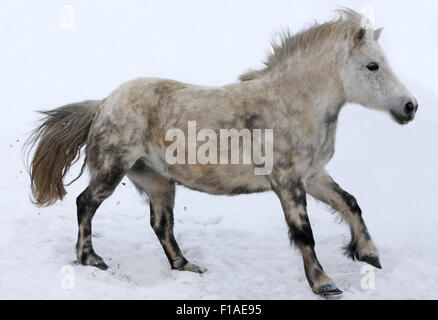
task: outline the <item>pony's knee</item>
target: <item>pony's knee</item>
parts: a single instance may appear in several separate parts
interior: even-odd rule
[[[349,209],[351,213],[360,215],[363,213],[362,212],[355,197],[347,192],[341,188],[338,184],[334,183],[332,187],[333,187],[334,191],[342,198],[342,200],[348,208]]]
[[[349,208],[352,213],[355,214],[361,215],[362,213],[362,212],[355,197],[350,194],[346,192],[345,191],[342,195],[343,199]]]
[[[288,222],[289,232],[289,236],[291,243],[293,243],[298,247],[300,248],[304,246],[314,247],[315,243],[312,231],[309,223],[305,222],[300,223],[299,225],[292,223]]]

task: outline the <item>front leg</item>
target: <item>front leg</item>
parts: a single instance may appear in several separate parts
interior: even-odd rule
[[[354,260],[356,259],[360,261],[366,262],[377,268],[381,268],[378,255],[378,251],[371,238],[362,216],[362,212],[355,198],[350,194],[344,190],[325,172],[321,172],[309,178],[306,183],[307,192],[315,198],[329,205],[335,210],[340,212],[347,223],[349,224],[351,233],[351,241],[346,248],[346,254]]]
[[[323,295],[335,295],[343,293],[325,273],[317,258],[314,248],[315,244],[311,228],[307,214],[306,192],[303,184],[301,178],[290,178],[281,174],[272,180],[272,187],[274,191],[278,196],[281,202],[282,206],[289,229],[289,235],[290,241],[296,245],[301,252],[304,264],[305,274],[310,286],[315,293]]]

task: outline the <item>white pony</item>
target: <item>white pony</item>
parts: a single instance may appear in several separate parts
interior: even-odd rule
[[[33,195],[37,205],[49,205],[66,195],[62,179],[83,146],[86,145],[86,164],[91,172],[91,180],[88,186],[77,198],[78,229],[77,256],[80,263],[106,269],[108,265],[92,250],[91,221],[98,207],[114,190],[126,174],[150,200],[151,224],[159,239],[173,269],[202,272],[201,268],[189,262],[183,255],[173,235],[173,209],[176,184],[208,193],[232,195],[273,190],[280,200],[289,230],[290,239],[301,251],[306,275],[311,288],[316,294],[333,295],[342,293],[319,264],[314,248],[315,244],[306,209],[306,193],[322,201],[341,213],[351,230],[351,241],[347,248],[347,255],[380,268],[378,252],[370,236],[355,198],[340,187],[328,174],[324,168],[333,155],[338,114],[345,103],[350,102],[387,112],[401,125],[413,120],[418,106],[415,99],[392,71],[377,41],[382,30],[365,29],[361,24],[362,15],[346,8],[335,20],[315,26],[294,35],[285,32],[280,42],[273,45],[273,53],[267,57],[265,69],[242,74],[240,82],[220,87],[202,87],[164,79],[142,78],[125,83],[103,100],[78,103],[45,112],[46,118],[31,138],[31,145],[38,143],[30,168]],[[170,142],[165,139],[167,130],[178,128],[187,134],[188,121],[196,121],[198,128],[274,129],[272,172],[265,175],[254,175],[255,164],[168,164],[165,155]]]

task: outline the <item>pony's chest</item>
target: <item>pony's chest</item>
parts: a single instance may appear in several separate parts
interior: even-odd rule
[[[307,117],[307,122],[301,121],[297,124],[290,126],[294,130],[278,130],[274,140],[275,151],[274,163],[276,167],[292,167],[296,173],[305,177],[322,170],[334,154],[335,144],[335,138],[337,122],[337,113],[332,114],[328,114],[318,117],[318,115]]]
[[[318,170],[324,167],[332,157],[334,153],[335,147],[335,142],[336,128],[337,122],[335,118],[324,119],[324,124],[321,128],[318,135],[314,145],[314,150],[313,158],[311,164],[311,169]]]

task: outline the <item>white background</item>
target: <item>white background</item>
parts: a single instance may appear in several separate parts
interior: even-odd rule
[[[170,270],[166,257],[149,224],[149,208],[127,179],[101,207],[94,220],[94,247],[111,268],[106,271],[75,265],[76,219],[75,197],[87,186],[86,175],[69,188],[66,200],[46,209],[35,208],[29,201],[29,180],[24,168],[20,147],[38,118],[34,110],[45,110],[81,100],[103,98],[123,82],[139,76],[164,77],[197,84],[222,85],[236,81],[238,75],[252,67],[260,67],[273,33],[284,25],[296,31],[315,21],[324,21],[333,17],[333,11],[340,6],[347,6],[360,11],[365,4],[374,7],[377,27],[384,26],[381,43],[395,71],[418,100],[420,107],[415,121],[407,126],[398,126],[387,115],[355,105],[347,105],[340,114],[335,155],[327,169],[341,185],[358,199],[371,234],[380,249],[382,268],[374,273],[374,289],[366,290],[361,287],[363,263],[356,263],[343,256],[341,248],[350,239],[346,224],[339,224],[323,205],[309,199],[309,214],[316,241],[317,254],[326,271],[344,292],[343,299],[361,299],[438,298],[437,166],[438,130],[438,2],[434,1],[166,1],[2,1],[0,5],[0,102],[1,108],[0,181],[0,298],[22,298],[247,299],[318,299],[308,287],[298,250],[290,248],[284,218],[278,200],[270,193],[232,197],[218,197],[178,188],[175,212],[176,238],[188,259],[208,269],[204,275]],[[63,265],[71,265],[75,276],[73,291],[61,288]],[[62,7],[71,4],[75,13],[74,28],[64,28]],[[76,164],[70,177],[80,169]]]

